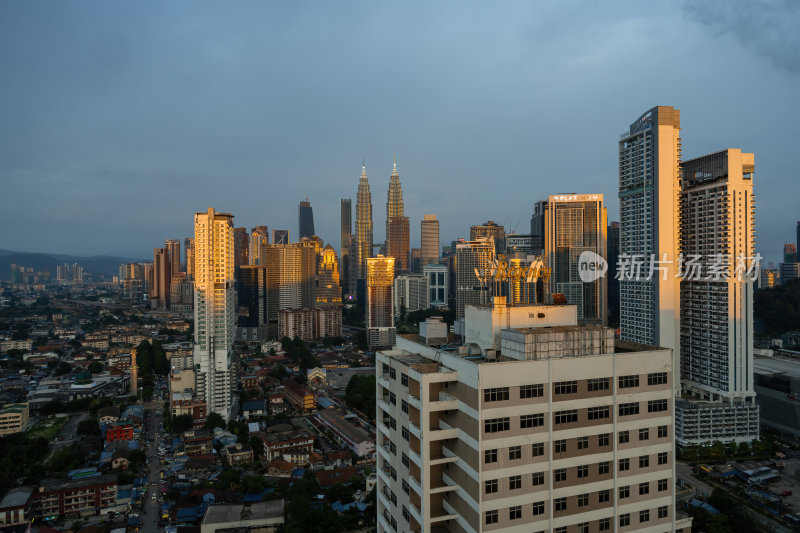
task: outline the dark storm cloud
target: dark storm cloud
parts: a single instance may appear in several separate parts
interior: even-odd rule
[[[386,194],[393,152],[397,158],[414,245],[419,242],[419,221],[426,212],[439,215],[443,242],[467,235],[469,225],[492,219],[526,233],[533,203],[550,194],[567,191],[604,193],[610,221],[617,219],[617,138],[630,122],[655,104],[681,108],[685,156],[693,156],[731,146],[755,152],[759,248],[772,258],[792,235],[797,214],[793,134],[800,111],[797,77],[787,66],[799,47],[788,22],[771,15],[754,25],[762,30],[776,20],[781,31],[752,37],[766,44],[757,49],[740,34],[746,20],[737,14],[722,26],[707,26],[715,10],[690,16],[670,3],[624,2],[613,6],[584,2],[478,4],[459,2],[384,4],[371,3],[159,2],[116,3],[88,2],[0,2],[0,248],[71,253],[109,253],[145,257],[166,238],[190,236],[193,213],[210,206],[235,213],[237,226],[287,228],[297,236],[297,202],[309,195],[320,235],[338,248],[339,198],[354,198],[364,154],[371,187],[376,241],[383,239]],[[781,42],[788,48],[778,69],[762,50],[779,51]],[[781,8],[790,19],[797,11],[789,4]]]
[[[710,28],[718,35],[731,35],[740,42],[743,47],[750,49],[770,60],[777,66],[796,74],[800,73],[800,3],[793,0],[714,0],[710,1],[685,3],[684,8],[689,16]]]

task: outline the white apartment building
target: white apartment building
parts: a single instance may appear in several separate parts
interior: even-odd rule
[[[193,361],[197,365],[195,375],[196,382],[195,391],[198,397],[206,401],[208,412],[216,412],[228,420],[230,416],[231,402],[236,381],[235,370],[232,364],[232,346],[235,339],[236,325],[234,262],[233,214],[215,212],[212,207],[208,211],[195,214],[194,261],[194,346]]]
[[[447,307],[448,303],[448,292],[449,274],[447,266],[439,264],[428,264],[423,266],[423,273],[428,279],[428,297],[429,307]]]
[[[393,289],[393,304],[395,317],[401,316],[401,309],[404,308],[406,312],[411,312],[430,308],[428,297],[428,278],[425,274],[408,273],[397,275],[394,280]]]
[[[759,438],[759,409],[755,401],[753,360],[753,278],[757,276],[756,264],[752,276],[746,270],[755,255],[753,174],[754,170],[754,155],[737,149],[728,149],[683,162],[681,166],[680,223],[681,251],[685,259],[696,257],[705,270],[694,274],[688,265],[680,283],[681,399],[676,405],[676,437],[678,444],[710,444],[715,441],[749,442]]]
[[[443,351],[418,343],[415,337],[398,336],[395,349],[377,353],[378,532],[509,532],[690,531],[691,519],[676,513],[674,475],[672,350],[614,340],[613,331],[596,325],[578,326],[575,306],[504,306],[503,298],[496,298],[498,306],[467,306],[465,343],[459,352]]]

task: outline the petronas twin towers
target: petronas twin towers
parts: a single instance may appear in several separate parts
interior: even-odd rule
[[[396,271],[408,270],[409,257],[409,227],[408,218],[404,216],[404,205],[399,174],[395,162],[391,173],[386,208],[386,233],[385,254],[395,258]],[[362,171],[359,182],[356,205],[355,230],[355,238],[353,243],[352,264],[357,270],[359,279],[366,279],[366,258],[373,256],[373,224],[371,194],[365,164],[362,164]]]

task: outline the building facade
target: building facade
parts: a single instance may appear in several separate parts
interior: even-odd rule
[[[232,348],[236,332],[233,224],[233,214],[216,212],[212,207],[206,212],[196,213],[194,221],[195,231],[194,243],[195,257],[194,349],[193,358],[196,369],[195,393],[207,404],[209,412],[217,412],[227,421],[229,419],[236,379]]]
[[[366,314],[367,340],[370,348],[391,347],[395,340],[395,331],[393,297],[394,267],[395,260],[390,257],[385,257],[380,254],[376,257],[367,259],[367,270],[366,287],[367,291]]]
[[[340,273],[343,299],[350,294],[349,275],[350,277],[350,256],[352,225],[352,199],[343,197],[340,201]]]
[[[475,225],[470,227],[470,241],[474,241],[483,238],[491,238],[494,242],[495,250],[495,254],[505,253],[505,230],[503,226],[498,224],[494,221],[491,220],[481,225]]]
[[[299,238],[316,236],[314,225],[313,211],[308,197],[303,201],[301,201],[298,207],[298,218]]]
[[[406,313],[426,309],[430,307],[428,299],[428,277],[424,274],[407,273],[396,276],[394,280],[393,291],[393,304],[395,317],[401,316],[403,309]]]
[[[267,276],[265,267],[250,265],[242,265],[239,269],[239,274],[236,281],[238,310],[237,311],[237,339],[243,341],[256,341],[265,340],[267,336]]]
[[[489,287],[478,279],[476,270],[483,271],[489,267],[489,262],[494,259],[495,249],[493,240],[489,238],[482,238],[476,241],[461,242],[456,245],[456,279],[455,283],[456,311],[456,319],[464,318],[465,307],[470,304],[481,304],[486,303],[489,292]]]
[[[423,265],[423,274],[427,277],[428,293],[428,303],[429,307],[433,307],[440,308],[448,306],[448,295],[449,273],[446,265],[436,264]]]
[[[353,244],[354,249],[351,253],[351,269],[355,269],[351,274],[351,292],[358,279],[367,279],[367,266],[366,259],[372,256],[373,236],[373,227],[371,195],[365,166],[362,165],[362,172],[359,181],[356,206],[355,237]]]
[[[551,295],[557,293],[564,294],[567,303],[578,305],[578,319],[580,323],[605,325],[607,321],[607,276],[601,276],[590,282],[583,282],[580,270],[580,258],[585,252],[589,252],[605,261],[607,257],[606,235],[607,225],[607,217],[602,194],[561,194],[549,196],[545,213],[545,257],[551,272],[547,286]]]
[[[400,336],[395,350],[378,352],[377,438],[378,454],[378,531],[564,532],[583,531],[690,531],[690,519],[676,513],[674,473],[672,356],[669,350],[614,340],[613,331],[597,326],[548,326],[552,306],[529,306],[524,315],[535,317],[527,324],[501,328],[499,350],[483,349],[467,358],[454,352],[443,352]],[[470,323],[466,328],[476,332],[490,325]],[[477,336],[491,337],[489,330]]]
[[[757,277],[742,270],[755,255],[753,175],[754,171],[754,156],[737,149],[729,149],[683,162],[681,166],[680,221],[681,252],[686,262],[684,277],[680,282],[680,303],[681,397],[676,410],[676,437],[678,444],[710,444],[716,441],[748,442],[759,438],[759,413],[755,399],[753,365],[753,278]],[[695,275],[690,269],[695,261],[706,268]]]
[[[424,265],[431,264],[439,264],[440,254],[439,221],[435,214],[429,214],[424,216],[420,224],[421,228],[420,268],[414,272],[420,272]]]

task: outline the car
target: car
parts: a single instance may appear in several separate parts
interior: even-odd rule
[[[151,497],[151,500],[156,500],[156,496],[154,493]]]
[[[792,496],[792,491],[790,490],[786,490],[781,493],[781,496]]]

